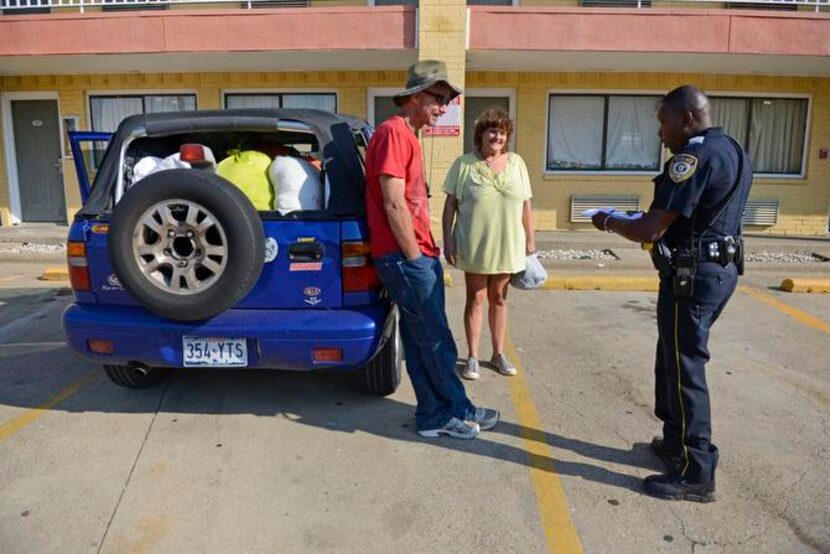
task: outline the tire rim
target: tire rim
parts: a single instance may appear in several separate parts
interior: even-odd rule
[[[195,202],[181,199],[168,199],[153,205],[142,214],[134,230],[132,244],[135,259],[141,272],[152,284],[168,293],[186,296],[202,292],[214,284],[224,272],[227,266],[228,252],[227,236],[222,225],[210,210]]]

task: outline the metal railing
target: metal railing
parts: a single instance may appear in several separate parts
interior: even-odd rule
[[[745,5],[748,7],[758,7],[760,10],[767,6],[771,8],[790,7],[796,7],[800,6],[813,7],[815,12],[819,12],[821,7],[830,7],[830,0],[731,0],[727,1],[721,0],[662,0],[662,2],[670,2],[675,3],[684,2],[690,2],[704,4],[724,4],[732,6]],[[642,1],[638,0],[638,7],[644,7]]]
[[[11,13],[18,10],[31,12],[37,10],[42,10],[46,12],[53,9],[77,9],[83,14],[87,8],[101,8],[105,10],[132,9],[143,9],[150,8],[163,9],[169,6],[181,5],[229,4],[247,9],[271,7],[309,7],[309,0],[0,0],[0,9],[5,13]]]
[[[308,7],[310,0],[0,0],[0,12],[5,13],[13,13],[17,11],[40,11],[47,12],[53,9],[76,9],[83,13],[86,8],[101,8],[105,10],[165,8],[173,5],[230,4],[249,9],[261,7]],[[686,4],[714,5],[735,7],[743,5],[762,9],[767,6],[771,9],[786,7],[811,7],[818,13],[822,7],[830,8],[830,0],[661,0],[661,4],[681,3]],[[650,8],[654,1],[638,0],[629,0],[618,4],[610,2],[606,5],[616,5],[634,8]],[[372,4],[371,0],[366,0],[367,5]],[[523,2],[518,0],[518,6]]]

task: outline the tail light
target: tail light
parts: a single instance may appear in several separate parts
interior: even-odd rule
[[[343,353],[341,348],[331,347],[313,347],[312,352],[312,358],[315,363],[324,363],[341,362],[343,359]]]
[[[363,292],[381,287],[380,281],[371,260],[369,243],[364,241],[351,241],[342,243],[341,255],[342,259],[342,275],[344,292]]]
[[[180,160],[189,163],[195,163],[204,162],[206,158],[203,145],[198,144],[183,144],[180,148]]]
[[[87,259],[86,244],[83,242],[70,241],[67,245],[67,253],[68,269],[71,288],[77,292],[87,292],[91,290],[88,264]]]
[[[94,353],[101,354],[105,354],[110,355],[114,353],[114,346],[112,341],[100,339],[88,339],[87,344],[89,351]]]

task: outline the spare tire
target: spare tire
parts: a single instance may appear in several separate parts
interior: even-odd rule
[[[109,254],[118,280],[137,302],[154,313],[173,320],[188,321],[202,320],[224,311],[242,299],[256,283],[263,265],[264,255],[264,234],[261,220],[248,198],[233,184],[214,174],[192,169],[174,169],[151,174],[129,189],[114,208],[110,223]]]

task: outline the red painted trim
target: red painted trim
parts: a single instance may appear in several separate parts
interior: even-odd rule
[[[278,9],[141,12],[16,16],[0,16],[0,56],[145,53],[353,50],[402,50],[415,48],[415,9],[411,7],[360,7]]]
[[[658,9],[610,9],[473,6],[471,10],[470,50],[639,52],[795,55],[822,56],[830,54],[830,15],[804,12],[788,13],[730,10]]]

